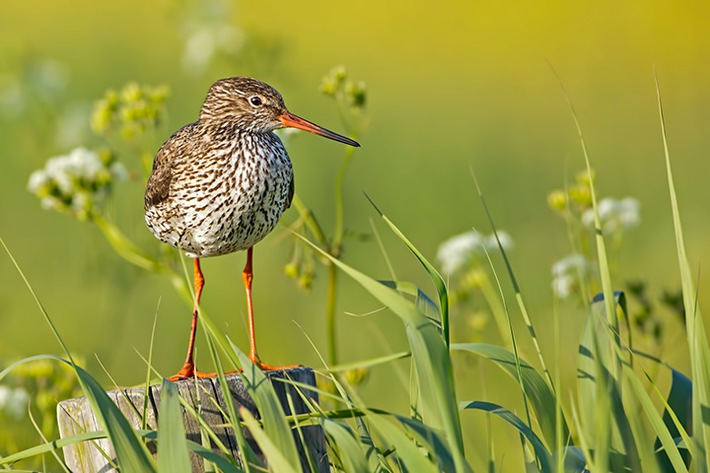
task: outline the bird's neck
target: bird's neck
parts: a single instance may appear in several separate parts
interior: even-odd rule
[[[258,132],[247,129],[241,126],[237,122],[225,121],[204,121],[200,120],[199,125],[203,131],[205,136],[209,136],[209,140],[226,143],[241,143],[260,144],[271,146],[283,147],[280,140],[274,132]]]

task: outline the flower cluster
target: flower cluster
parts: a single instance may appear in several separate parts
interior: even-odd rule
[[[555,190],[548,195],[548,206],[564,218],[575,241],[576,254],[563,258],[552,266],[552,286],[557,297],[566,298],[576,293],[585,299],[595,290],[596,282],[594,277],[596,269],[592,252],[595,226],[595,209],[593,205],[592,191],[596,175],[585,172],[577,173],[574,182],[563,190]],[[596,209],[603,235],[612,237],[611,242],[617,249],[622,242],[624,233],[640,224],[640,201],[631,197],[620,199],[605,197],[597,201]]]
[[[163,85],[155,87],[147,86],[141,86],[136,83],[129,83],[119,92],[112,90],[107,91],[104,97],[97,102],[94,109],[91,122],[93,131],[99,135],[110,136],[117,133],[125,140],[138,140],[159,126],[166,113],[166,101],[169,95],[169,90],[167,86]]]
[[[603,233],[616,233],[636,227],[640,224],[640,202],[636,199],[631,197],[627,197],[619,200],[611,198],[605,198],[599,201],[597,208]],[[593,209],[587,209],[581,216],[581,220],[584,225],[589,228],[594,228],[594,213]]]
[[[108,152],[95,152],[79,146],[73,150],[67,155],[55,157],[48,160],[44,168],[31,173],[28,184],[29,191],[36,195],[45,209],[52,209],[70,213],[80,220],[90,220],[97,207],[105,198],[108,194],[114,181],[126,179],[127,173],[124,167],[116,161],[114,155]]]
[[[570,213],[574,215],[580,215],[592,207],[592,197],[591,186],[593,185],[595,178],[594,172],[591,173],[591,180],[589,174],[585,171],[578,173],[575,177],[575,182],[570,186],[564,190],[555,190],[548,194],[548,205],[555,211],[565,216]]]
[[[0,412],[11,419],[20,420],[24,418],[27,414],[27,410],[30,397],[26,390],[20,387],[14,388],[4,385],[0,385]]]
[[[55,438],[57,434],[56,413],[57,404],[60,400],[76,397],[81,393],[80,385],[73,369],[68,365],[48,359],[29,360],[16,366],[8,376],[3,379],[3,383],[0,387],[0,425],[8,427],[8,423],[22,421],[27,417],[30,406],[37,426],[45,437]],[[0,432],[0,444],[5,449],[13,450],[26,448],[22,436],[17,436],[17,431],[11,428],[2,428]],[[81,364],[84,360],[75,355],[75,361]],[[34,427],[31,432],[36,435]]]
[[[283,270],[285,275],[297,281],[299,287],[308,292],[312,287],[316,274],[315,267],[314,254],[311,248],[304,245],[301,241],[294,239],[293,244],[293,252],[291,260],[285,265]]]
[[[450,275],[463,268],[470,263],[472,259],[482,256],[487,253],[495,252],[499,250],[498,240],[505,251],[513,247],[513,240],[505,231],[497,232],[497,239],[495,234],[484,236],[475,231],[471,231],[453,237],[443,242],[439,247],[436,258],[440,261],[443,272]]]
[[[563,299],[568,297],[581,289],[580,282],[588,279],[594,269],[594,264],[582,255],[578,254],[572,254],[554,263],[551,269],[552,277],[553,275],[552,286],[553,290],[558,297]]]
[[[321,91],[326,95],[340,100],[344,100],[348,105],[355,109],[363,109],[367,101],[367,91],[365,82],[361,81],[356,82],[349,79],[346,69],[341,65],[332,69],[323,79],[321,85]]]

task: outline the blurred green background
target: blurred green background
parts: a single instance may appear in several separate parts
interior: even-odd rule
[[[552,356],[550,265],[571,252],[563,221],[549,209],[545,197],[584,167],[578,136],[551,64],[562,78],[578,112],[602,195],[617,197],[633,196],[641,201],[641,226],[628,234],[615,257],[615,288],[628,279],[646,279],[652,293],[679,286],[653,75],[655,66],[661,84],[676,179],[691,261],[698,269],[701,305],[707,294],[702,262],[710,257],[708,129],[710,125],[710,7],[706,2],[614,1],[588,2],[378,2],[212,2],[162,0],[110,2],[29,0],[4,4],[0,22],[0,155],[0,232],[71,349],[85,356],[91,373],[104,380],[94,354],[121,385],[140,383],[146,368],[135,351],[148,354],[152,320],[158,314],[153,363],[165,375],[176,372],[183,360],[191,313],[166,279],[135,269],[115,255],[95,226],[43,209],[27,189],[28,176],[52,156],[65,154],[77,145],[102,145],[87,129],[92,104],[110,88],[119,89],[127,82],[170,85],[169,118],[155,138],[155,150],[176,128],[196,119],[208,86],[222,76],[249,75],[270,83],[282,93],[290,110],[338,132],[344,128],[332,103],[317,90],[322,77],[335,65],[345,65],[352,77],[367,82],[370,127],[362,139],[345,186],[347,229],[370,234],[375,213],[364,196],[365,191],[432,261],[442,240],[475,227],[490,232],[469,171],[474,170],[499,228],[510,233],[515,243],[511,259],[547,356]],[[267,362],[322,365],[297,324],[325,352],[325,274],[320,271],[311,292],[305,292],[282,273],[291,253],[286,232],[278,230],[255,248],[255,306],[260,353]],[[24,356],[60,350],[8,257],[0,258],[0,366]],[[354,318],[379,306],[344,277],[338,307],[341,358],[345,363],[404,349],[407,344],[399,322],[386,313]],[[340,145],[311,136],[300,136],[288,145],[296,172],[297,192],[327,226],[331,226],[333,184],[343,151]],[[207,282],[202,305],[244,350],[247,346],[241,273],[244,253],[203,261]],[[138,160],[123,162],[136,178],[119,185],[108,208],[120,227],[150,252],[160,251],[143,223],[143,180]],[[374,368],[362,394],[377,407],[406,410],[406,392],[391,394],[391,367]],[[343,259],[375,278],[390,278],[376,241],[348,241]],[[426,279],[409,253],[380,226],[399,277],[423,284]],[[460,367],[462,399],[484,398],[476,365],[466,358]],[[574,354],[581,317],[575,304],[560,305],[567,348]],[[682,334],[676,326],[658,352],[681,369],[686,368],[685,351],[676,342]],[[284,216],[284,224],[296,220],[293,209]]]

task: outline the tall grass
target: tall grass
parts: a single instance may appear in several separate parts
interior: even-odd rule
[[[334,392],[318,389],[320,404],[304,394],[303,386],[295,385],[309,409],[303,414],[285,415],[267,378],[205,317],[201,318],[208,337],[209,352],[217,366],[223,393],[229,393],[221,359],[244,369],[242,377],[260,412],[260,420],[228,403],[225,428],[234,432],[239,443],[239,459],[217,457],[211,449],[185,439],[181,426],[181,407],[202,423],[206,438],[219,442],[216,433],[168,381],[163,383],[158,431],[134,430],[92,376],[76,364],[28,281],[24,279],[41,312],[67,357],[47,357],[72,366],[103,430],[50,441],[0,459],[0,465],[10,469],[17,462],[76,443],[105,437],[113,444],[121,471],[189,471],[188,451],[202,457],[213,471],[258,471],[297,472],[315,468],[314,459],[300,460],[293,434],[308,425],[321,425],[327,441],[329,460],[333,471],[428,472],[473,472],[470,451],[483,458],[493,452],[517,449],[519,461],[485,458],[489,471],[566,472],[642,471],[646,472],[709,471],[710,426],[702,411],[710,404],[710,353],[697,300],[695,286],[685,250],[659,88],[658,103],[685,308],[691,375],[690,379],[661,360],[634,350],[624,336],[622,320],[628,316],[624,293],[614,289],[594,193],[596,251],[603,291],[586,305],[586,325],[575,353],[556,353],[555,360],[577,356],[577,386],[562,383],[558,365],[551,372],[540,344],[516,277],[514,264],[500,244],[506,268],[501,279],[491,263],[498,285],[512,284],[518,310],[527,332],[516,335],[517,315],[503,299],[513,350],[490,343],[451,343],[448,288],[439,272],[384,212],[376,208],[383,225],[409,249],[431,281],[436,297],[406,281],[380,281],[365,274],[304,239],[323,258],[362,287],[401,321],[409,346],[406,353],[395,353],[345,366],[326,366],[319,372],[336,386]],[[411,364],[409,416],[387,411],[362,401],[356,388],[335,373],[346,369],[390,364],[407,357]],[[458,352],[473,354],[510,376],[525,408],[524,416],[496,401],[497,391],[490,392],[491,399],[460,399],[454,369]],[[463,437],[463,426],[468,415],[497,417],[519,436],[517,445],[497,445]],[[268,466],[261,463],[241,434],[244,427],[251,433],[266,458]],[[527,361],[515,341],[527,337],[534,345],[533,361]],[[591,167],[578,121],[570,102],[592,186]],[[663,393],[658,372],[671,374],[671,390]],[[148,452],[146,442],[157,442],[157,460]],[[0,372],[0,381],[15,368],[15,364]],[[31,364],[35,357],[18,362]],[[492,226],[494,220],[485,208]]]

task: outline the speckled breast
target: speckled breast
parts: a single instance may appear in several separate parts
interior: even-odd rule
[[[186,160],[175,163],[174,176],[170,186],[170,197],[146,212],[146,221],[150,229],[159,239],[184,251],[190,257],[205,257],[221,255],[247,249],[260,241],[275,228],[283,212],[289,206],[293,172],[291,162],[282,144],[275,134],[246,134],[238,137],[228,146],[212,150],[208,159]]]

